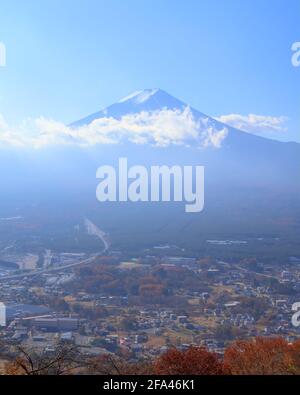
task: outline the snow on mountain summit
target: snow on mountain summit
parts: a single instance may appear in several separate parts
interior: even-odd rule
[[[152,96],[156,94],[159,90],[160,89],[144,89],[146,90],[142,90],[136,91],[129,95],[123,98],[119,101],[119,103],[123,103],[128,101],[132,101],[136,103],[136,104],[140,104],[145,102]]]

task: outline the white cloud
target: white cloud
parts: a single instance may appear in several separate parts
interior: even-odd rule
[[[28,119],[24,121],[16,128],[11,128],[5,123],[4,119],[0,117],[0,144],[3,143],[22,146],[32,146],[36,148],[48,145],[61,144],[74,144],[82,146],[89,146],[99,144],[116,144],[126,140],[130,141],[137,144],[144,144],[148,143],[159,146],[167,146],[171,144],[192,145],[202,147],[206,147],[210,146],[219,148],[227,134],[227,128],[217,129],[214,121],[209,119],[201,119],[196,121],[189,107],[182,110],[177,109],[173,110],[165,109],[151,112],[143,111],[139,113],[125,115],[120,120],[109,117],[105,117],[94,120],[92,123],[76,128],[69,127],[60,122],[41,117],[36,119]]]
[[[244,131],[256,134],[270,133],[277,132],[286,132],[288,128],[284,125],[287,122],[288,118],[284,116],[279,116],[279,117],[259,115],[251,114],[247,115],[233,114],[229,114],[227,115],[223,115],[216,118],[219,121],[241,130]]]

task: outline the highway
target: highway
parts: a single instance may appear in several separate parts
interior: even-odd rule
[[[19,274],[4,276],[0,277],[0,282],[4,282],[3,281],[15,279],[27,277],[31,277],[46,273],[50,273],[52,272],[65,270],[81,265],[83,265],[91,263],[98,257],[106,251],[104,249],[101,254],[97,254],[84,260],[77,262],[52,268],[46,269],[41,269]]]
[[[86,259],[81,261],[52,268],[46,269],[42,269],[34,270],[29,272],[12,275],[9,275],[0,277],[0,282],[8,280],[16,279],[20,278],[37,276],[38,275],[48,273],[65,270],[81,265],[92,263],[96,258],[104,254],[109,250],[110,244],[107,234],[100,229],[93,223],[87,219],[85,221],[87,228],[89,234],[97,237],[103,242],[104,246],[103,250],[101,252],[97,253]]]

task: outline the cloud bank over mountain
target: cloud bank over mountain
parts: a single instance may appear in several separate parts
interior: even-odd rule
[[[144,89],[133,93],[104,109],[69,125],[65,125],[61,122],[43,117],[26,119],[17,126],[8,125],[0,113],[0,147],[4,145],[13,146],[38,148],[57,145],[73,145],[81,147],[110,144],[119,144],[128,142],[139,145],[147,145],[165,147],[172,145],[203,148],[221,148],[229,135],[233,132],[234,128],[242,133],[247,132],[252,134],[274,136],[274,134],[288,131],[285,124],[288,119],[283,116],[268,116],[251,114],[247,115],[235,114],[224,115],[214,118],[208,116],[194,109],[185,103],[160,89]]]
[[[209,118],[196,119],[188,106],[182,109],[172,109],[164,108],[153,111],[143,111],[136,113],[124,115],[118,119],[113,117],[101,117],[79,127],[67,126],[60,122],[42,117],[34,119],[29,118],[16,127],[12,128],[5,122],[4,118],[0,116],[0,143],[22,147],[27,146],[38,148],[49,145],[72,144],[83,146],[89,146],[99,144],[118,144],[125,140],[138,144],[152,144],[158,146],[167,146],[172,144],[181,145],[192,145],[202,147],[212,147],[219,148],[226,137],[228,132],[226,128],[218,129]]]
[[[274,117],[276,116],[270,116],[251,114],[247,115],[235,114],[229,114],[227,115],[223,115],[215,118],[221,122],[227,124],[237,129],[256,134],[262,134],[278,132],[285,132],[288,130],[285,124],[288,120],[288,118],[284,116]]]

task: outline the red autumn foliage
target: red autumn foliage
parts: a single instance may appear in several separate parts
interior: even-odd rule
[[[225,373],[222,364],[217,355],[208,351],[202,347],[192,347],[185,351],[180,351],[175,348],[169,350],[155,361],[154,368],[155,373],[161,375],[221,375]]]
[[[6,373],[14,375],[47,375],[74,374],[78,373],[83,374],[118,375],[127,374],[134,375],[147,374],[170,375],[300,375],[300,340],[291,344],[282,338],[263,338],[259,337],[249,341],[234,341],[225,351],[224,359],[220,359],[217,354],[210,352],[203,347],[192,347],[185,351],[181,351],[175,348],[170,349],[165,353],[154,360],[142,361],[131,363],[127,360],[132,355],[124,350],[118,357],[111,354],[103,355],[99,357],[90,359],[80,354],[80,351],[72,346],[58,346],[54,355],[40,354],[33,350],[25,350],[20,348],[20,354],[15,361],[6,365]]]
[[[259,337],[251,341],[235,341],[230,347],[226,349],[224,357],[224,364],[232,375],[276,375],[299,374],[300,370],[300,341],[290,344],[284,338],[263,338]]]

